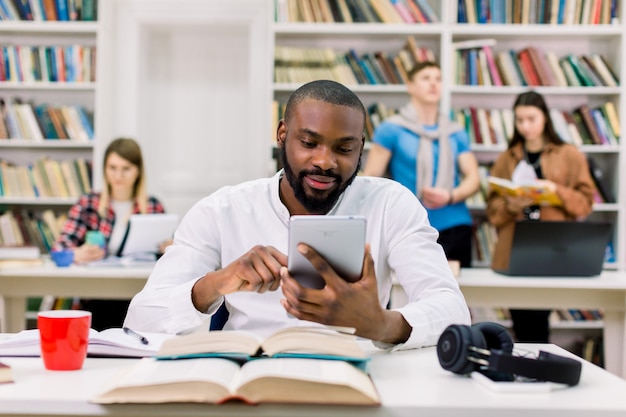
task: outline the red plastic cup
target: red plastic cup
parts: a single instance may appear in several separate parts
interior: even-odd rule
[[[79,310],[51,310],[38,312],[38,325],[40,337],[41,352],[45,368],[49,370],[77,370],[82,368],[87,352],[89,333],[91,322],[91,312]]]

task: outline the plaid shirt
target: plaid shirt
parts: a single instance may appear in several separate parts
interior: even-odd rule
[[[57,239],[53,246],[53,250],[59,250],[65,248],[71,248],[81,246],[85,241],[87,231],[98,230],[102,232],[108,244],[115,222],[115,214],[111,206],[108,207],[106,218],[101,218],[98,212],[98,207],[100,199],[100,193],[91,192],[80,197],[79,201],[71,208],[68,214],[68,218],[63,227],[60,235]],[[164,213],[164,208],[160,202],[154,197],[149,197],[147,207],[147,213]],[[133,207],[133,214],[138,214],[140,211],[136,202]]]

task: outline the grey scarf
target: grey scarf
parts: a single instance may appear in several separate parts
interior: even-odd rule
[[[433,140],[439,140],[438,174],[434,186],[441,189],[451,190],[454,186],[455,161],[451,150],[449,138],[450,134],[462,129],[460,125],[441,115],[438,120],[437,129],[433,130],[426,130],[418,118],[417,112],[410,102],[399,110],[399,114],[389,117],[386,121],[402,126],[415,133],[420,137],[419,145],[416,160],[416,195],[419,197],[423,188],[433,185]]]

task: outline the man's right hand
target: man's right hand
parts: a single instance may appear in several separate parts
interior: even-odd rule
[[[209,272],[192,287],[192,301],[197,310],[201,312],[206,312],[213,302],[223,295],[242,291],[263,293],[267,291],[276,291],[280,285],[280,268],[287,265],[287,256],[271,246],[264,246],[258,245],[253,248],[224,268],[217,271]]]

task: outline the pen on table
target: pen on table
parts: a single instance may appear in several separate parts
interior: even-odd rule
[[[144,336],[138,333],[127,327],[123,327],[123,329],[124,333],[130,336],[137,338],[141,343],[145,345],[149,344],[149,343],[148,339]]]

